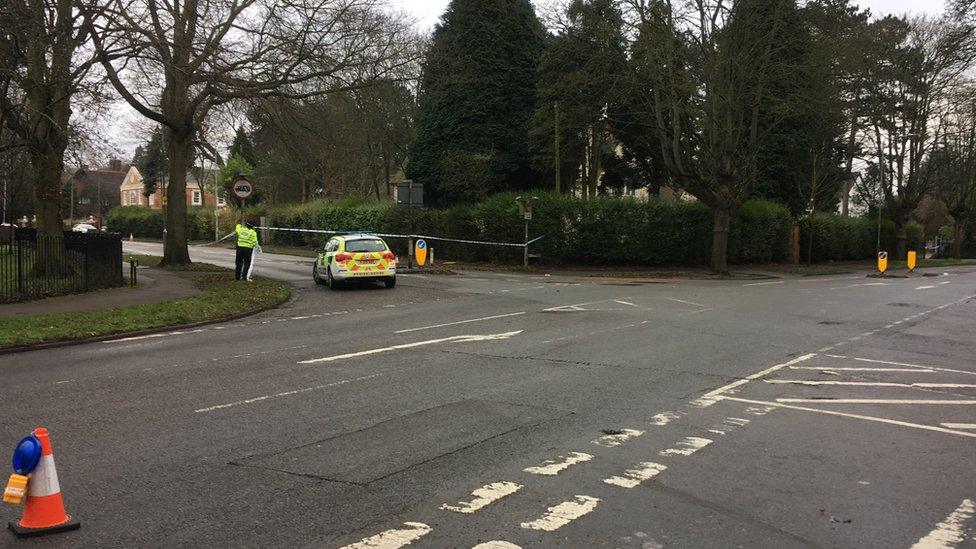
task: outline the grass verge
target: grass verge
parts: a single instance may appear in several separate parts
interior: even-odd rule
[[[189,270],[169,269],[178,275],[189,279],[202,290],[202,294],[174,300],[101,310],[0,319],[0,348],[82,339],[147,330],[165,327],[221,320],[273,307],[288,299],[290,292],[287,285],[276,281],[259,277],[250,283],[234,281],[232,271],[206,264],[193,264]],[[143,265],[156,266],[161,258],[149,256],[132,256]]]

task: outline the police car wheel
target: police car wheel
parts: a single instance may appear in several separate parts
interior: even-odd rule
[[[396,285],[396,279],[395,275],[384,279],[384,283],[386,288],[394,288]]]
[[[318,265],[313,265],[312,275],[314,280],[316,284],[321,285],[323,285],[327,282],[321,278],[318,273],[317,266]]]
[[[332,275],[331,270],[327,267],[326,271],[327,275],[327,282],[330,290],[337,290],[340,288],[340,284]]]

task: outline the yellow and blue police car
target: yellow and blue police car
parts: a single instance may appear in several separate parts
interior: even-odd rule
[[[317,254],[312,273],[315,283],[328,285],[333,290],[338,289],[344,281],[353,279],[382,280],[388,289],[396,286],[396,265],[397,257],[383,240],[377,236],[366,234],[351,234],[331,238],[325,246],[316,250]]]

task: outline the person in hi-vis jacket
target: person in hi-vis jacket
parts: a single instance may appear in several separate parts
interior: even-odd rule
[[[237,236],[237,240],[235,264],[235,280],[248,280],[254,249],[258,244],[258,240],[257,233],[251,223],[245,223],[245,226],[238,224],[235,229]]]

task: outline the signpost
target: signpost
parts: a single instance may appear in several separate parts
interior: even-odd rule
[[[254,189],[253,182],[241,175],[233,180],[231,187],[233,194],[239,198],[241,202],[241,214],[242,224],[244,221],[245,200],[253,194]]]
[[[888,267],[888,254],[885,250],[878,253],[878,268],[879,272],[883,275],[887,271]]]
[[[416,258],[418,266],[424,266],[427,261],[428,249],[426,241],[423,239],[417,239],[415,247],[414,254]]]
[[[422,207],[424,202],[424,187],[422,183],[416,183],[411,180],[405,180],[397,183],[396,196],[397,205],[410,208],[408,216],[409,220],[409,231],[412,236],[414,231],[413,214],[413,207]],[[415,248],[414,242],[411,236],[408,242],[408,268],[412,268],[412,265]]]
[[[917,264],[917,253],[914,251],[909,251],[907,257],[907,266],[910,272],[914,272]]]

